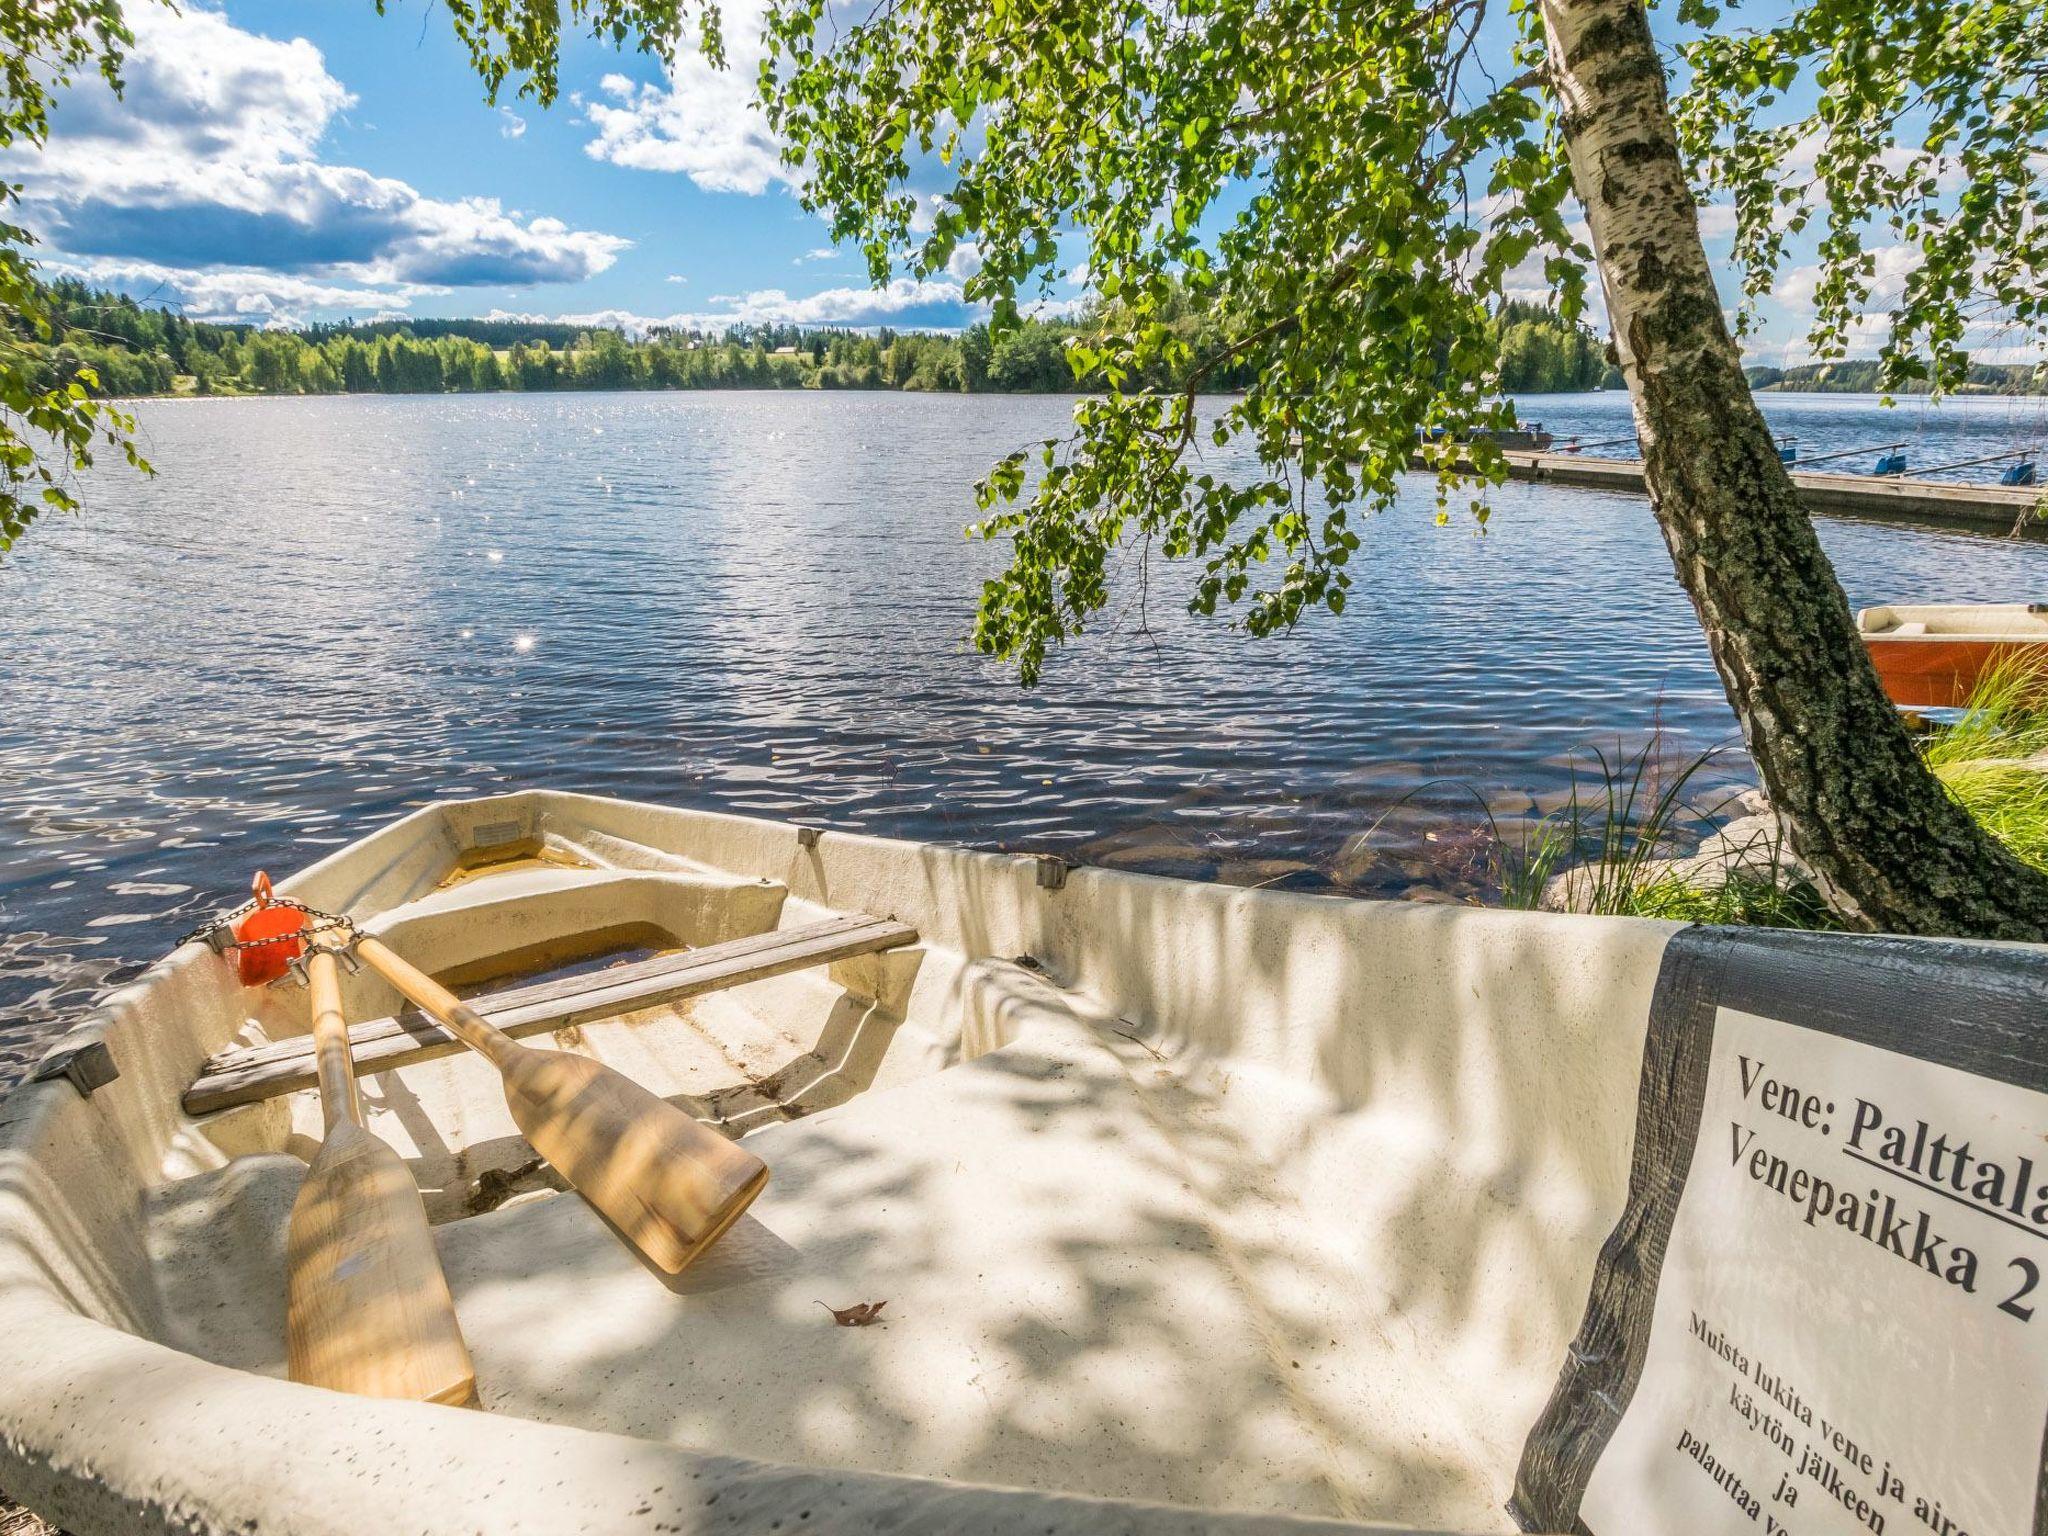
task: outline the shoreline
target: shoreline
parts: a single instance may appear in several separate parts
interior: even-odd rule
[[[516,388],[413,390],[196,390],[98,395],[93,398],[114,405],[166,402],[286,399],[349,399],[596,396],[751,395],[910,396],[923,399],[1044,398],[1104,399],[1101,391],[1068,388],[936,389],[887,385],[823,385],[813,380],[795,383],[732,383],[666,386],[568,385],[537,389]],[[1773,400],[1806,400],[1836,404],[1858,403],[1887,410],[1904,410],[1909,402],[1935,409],[1960,401],[1982,402],[2040,400],[2048,411],[2048,391],[2010,392],[1965,387],[1934,400],[1923,392],[1890,396],[1867,390],[1792,388],[1773,385],[1754,389],[1753,394]],[[1528,391],[1508,396],[1516,401],[1578,401],[1607,396],[1626,402],[1627,391],[1610,386],[1572,390]],[[1197,399],[1232,399],[1242,397],[1243,390],[1219,389],[1198,392]]]

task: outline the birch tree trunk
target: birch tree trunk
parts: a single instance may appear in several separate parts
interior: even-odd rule
[[[2048,940],[2048,880],[1996,844],[1935,780],[1877,680],[1846,600],[1745,380],[1707,260],[1669,114],[1665,73],[1641,0],[1542,0],[1549,56],[1574,181],[1587,215],[1618,352],[1640,434],[1651,503],[1789,847],[1814,869],[1830,902],[1853,926],[1905,933]]]

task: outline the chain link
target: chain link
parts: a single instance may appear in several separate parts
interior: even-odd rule
[[[321,932],[338,930],[344,933],[351,946],[359,935],[356,925],[346,916],[326,912],[291,898],[273,897],[266,903],[260,903],[253,897],[239,906],[196,927],[177,940],[174,949],[194,941],[205,941],[220,954],[249,949],[258,949],[277,944],[299,942]],[[287,908],[301,912],[314,921],[298,929],[265,938],[243,940],[231,936],[234,923],[258,909],[262,905]]]

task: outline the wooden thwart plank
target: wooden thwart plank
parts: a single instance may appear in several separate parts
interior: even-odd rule
[[[517,987],[469,1000],[478,1013],[509,1036],[528,1036],[917,942],[917,931],[896,921],[855,914],[623,965],[606,971]],[[196,1115],[297,1091],[316,1083],[310,1036],[218,1052],[182,1098],[186,1113]],[[411,1008],[396,1016],[363,1021],[348,1030],[356,1071],[363,1076],[453,1054],[465,1048],[448,1031]]]

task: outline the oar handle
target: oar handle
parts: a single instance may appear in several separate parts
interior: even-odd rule
[[[295,1196],[286,1242],[286,1356],[291,1380],[367,1395],[458,1404],[474,1400],[474,1372],[418,1190],[404,1160],[364,1126],[341,1001],[337,949],[316,936],[304,958],[326,1135]]]
[[[345,1122],[361,1126],[363,1118],[352,1062],[351,1047],[341,1001],[338,964],[334,950],[317,941],[312,944],[304,962],[308,985],[317,1078],[326,1132]]]
[[[374,937],[359,933],[355,941],[355,952],[412,1003],[454,1033],[462,1042],[504,1068],[522,1048],[437,982]]]

